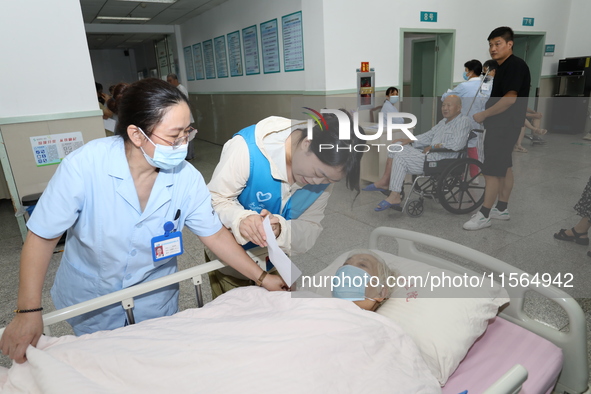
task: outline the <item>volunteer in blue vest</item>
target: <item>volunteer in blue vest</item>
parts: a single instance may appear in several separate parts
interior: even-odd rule
[[[188,142],[195,136],[196,130],[190,127],[189,101],[179,90],[159,79],[144,79],[129,86],[119,99],[116,136],[90,141],[67,156],[59,166],[39,201],[27,225],[29,229],[21,257],[19,289],[14,318],[5,331],[0,341],[0,351],[20,363],[25,362],[25,351],[29,344],[35,346],[42,332],[42,287],[55,246],[63,233],[67,230],[65,249],[51,292],[56,309],[63,308],[173,273],[177,270],[176,254],[183,248],[180,233],[185,225],[209,248],[234,267],[269,290],[288,289],[280,277],[266,275],[235,241],[212,209],[210,195],[202,175],[185,160]],[[170,315],[178,311],[178,283],[135,298],[134,315],[136,321]],[[127,324],[126,314],[120,303],[69,319],[77,335],[122,327]]]
[[[267,247],[266,239],[262,223],[264,217],[268,215],[279,246],[288,254],[306,253],[313,246],[322,230],[321,222],[332,188],[331,184],[345,179],[348,189],[359,191],[360,161],[362,153],[355,151],[352,146],[363,142],[350,130],[351,140],[339,140],[339,123],[335,115],[324,114],[327,123],[322,128],[318,125],[314,126],[312,139],[307,138],[306,123],[280,117],[269,117],[240,131],[224,145],[220,160],[208,185],[214,207],[224,225],[229,228],[238,242],[248,248],[256,246]],[[216,296],[235,287],[249,284],[249,280],[228,268],[210,274],[213,295]],[[209,253],[209,258],[216,257]]]

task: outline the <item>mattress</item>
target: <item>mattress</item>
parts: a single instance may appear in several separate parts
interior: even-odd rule
[[[513,366],[519,363],[528,370],[528,378],[522,387],[521,394],[530,394],[551,393],[562,367],[563,357],[562,350],[551,342],[519,326],[501,318],[497,317],[492,319],[485,333],[473,345],[462,362],[443,388],[442,393],[447,394],[456,394],[466,390],[470,393],[482,393]]]

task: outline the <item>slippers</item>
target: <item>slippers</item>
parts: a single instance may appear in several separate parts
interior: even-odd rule
[[[400,204],[392,204],[386,201],[387,200],[382,200],[378,205],[378,207],[374,208],[374,211],[378,212],[383,211],[389,208],[393,209],[397,211],[402,212],[402,208]]]
[[[390,194],[390,191],[388,190],[376,187],[374,183],[371,184],[362,189],[362,191],[381,191],[379,192]]]
[[[525,147],[519,146],[515,146],[513,150],[515,152],[524,153],[528,153],[527,149],[523,148]]]
[[[587,235],[587,233],[579,233],[574,230],[572,227],[571,231],[573,234],[573,236],[566,234],[567,229],[562,229],[557,233],[554,234],[554,238],[559,240],[568,241],[574,242],[580,245],[585,245],[585,246],[589,245],[589,238],[580,238],[584,235]]]

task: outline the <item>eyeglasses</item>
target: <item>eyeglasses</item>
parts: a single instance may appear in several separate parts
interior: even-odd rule
[[[184,130],[185,135],[182,137],[177,138],[174,142],[171,142],[153,133],[152,132],[152,136],[154,136],[172,146],[173,149],[178,149],[180,146],[188,143],[195,138],[196,134],[197,134],[198,130],[190,126],[188,128]]]

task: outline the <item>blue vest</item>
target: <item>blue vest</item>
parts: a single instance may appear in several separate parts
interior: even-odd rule
[[[241,136],[247,144],[249,150],[250,162],[250,173],[246,186],[238,197],[240,204],[247,209],[260,213],[264,208],[273,214],[279,214],[287,220],[297,219],[305,210],[309,208],[324,191],[328,186],[328,184],[308,185],[294,192],[282,210],[281,207],[281,190],[282,182],[272,177],[270,164],[268,160],[262,153],[256,144],[255,133],[255,125],[252,125],[235,134],[235,136]],[[248,250],[256,245],[249,243],[243,246]]]

